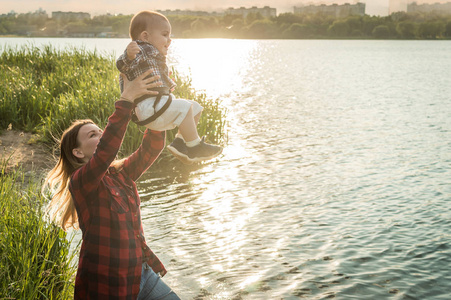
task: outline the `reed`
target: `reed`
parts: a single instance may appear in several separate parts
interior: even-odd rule
[[[6,174],[5,169],[6,164],[3,159],[0,176],[0,299],[70,299],[73,293],[73,280],[76,269],[71,262],[74,254],[69,254],[70,241],[66,239],[66,233],[54,224],[48,221],[44,209],[45,200],[40,191],[39,183],[26,180],[23,173],[19,171]]]
[[[47,46],[40,48],[30,45],[20,48],[2,49],[0,56],[0,129],[5,129],[11,124],[13,128],[39,133],[42,141],[55,146],[56,139],[73,120],[90,118],[100,126],[104,126],[114,109],[114,102],[119,98],[118,73],[115,66],[115,58],[103,56],[96,52],[91,52],[78,48],[60,50]],[[6,160],[0,158],[0,299],[68,299],[73,295],[73,280],[76,269],[72,264],[73,255],[78,251],[70,252],[70,242],[66,237],[66,233],[46,218],[45,210],[46,199],[41,193],[40,182],[27,181],[20,170],[6,174]],[[210,100],[203,94],[197,93],[192,89],[190,80],[182,77],[174,71],[174,78],[178,85],[174,93],[178,97],[198,101],[204,108],[198,129],[200,135],[206,135],[208,141],[218,143],[225,143],[225,110],[218,100]],[[121,150],[122,155],[129,154],[137,148],[141,141],[143,128],[131,123],[128,128]],[[176,128],[167,134],[168,142],[172,141]]]
[[[106,57],[95,51],[88,51],[83,48],[70,48],[59,50],[49,45],[39,48],[32,45],[28,45],[18,48],[5,48],[0,55],[0,128],[5,128],[10,124],[15,128],[37,133],[41,136],[43,142],[55,144],[55,137],[59,137],[64,129],[68,127],[73,120],[78,119],[90,118],[100,126],[105,126],[108,116],[114,111],[114,102],[119,98],[120,92],[118,82],[119,73],[115,66],[115,57]],[[205,108],[198,129],[200,135],[206,135],[208,141],[221,144],[225,143],[225,117],[226,111],[217,99],[209,100],[204,94],[195,92],[192,88],[190,79],[181,78],[174,70],[174,76],[178,86],[174,92],[176,96],[197,101]],[[134,124],[130,124],[120,153],[129,154],[140,144],[143,127],[140,128]],[[168,143],[172,140],[175,130],[168,132]]]

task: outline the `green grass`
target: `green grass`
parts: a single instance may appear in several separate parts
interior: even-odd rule
[[[108,118],[114,110],[114,103],[119,97],[118,74],[113,57],[106,58],[95,52],[90,52],[80,49],[57,50],[49,46],[38,48],[32,45],[15,49],[2,49],[0,56],[0,130],[5,130],[10,124],[14,128],[39,134],[41,141],[51,146],[56,146],[56,140],[73,120],[90,118],[100,126],[105,126]],[[66,238],[66,233],[53,223],[47,221],[44,209],[47,200],[41,193],[40,183],[25,180],[24,174],[19,171],[7,174],[5,157],[0,160],[0,299],[67,299],[73,297],[73,282],[76,269],[71,265],[70,242]],[[182,78],[174,71],[174,76],[178,86],[174,93],[178,97],[194,100],[200,103],[204,108],[198,128],[199,135],[205,135],[210,142],[224,144],[226,139],[225,128],[225,110],[217,99],[211,100],[193,90],[189,79]],[[131,123],[128,128],[121,151],[124,156],[137,149],[141,141],[143,128]],[[168,142],[172,141],[176,129],[167,133]],[[168,155],[163,155],[167,162],[173,158]]]
[[[105,126],[108,116],[114,111],[114,103],[120,96],[118,81],[119,73],[115,66],[115,57],[105,57],[94,51],[87,51],[82,48],[70,48],[63,50],[56,49],[49,45],[39,48],[32,45],[28,45],[20,48],[5,48],[0,55],[0,128],[4,129],[10,124],[15,128],[39,134],[45,143],[55,144],[55,137],[59,137],[64,129],[68,127],[73,120],[90,118],[101,127]],[[224,144],[226,139],[225,128],[225,117],[226,111],[220,104],[218,99],[207,99],[205,94],[197,93],[192,89],[190,80],[180,76],[174,71],[175,80],[178,85],[174,93],[178,97],[194,100],[200,103],[204,108],[198,130],[200,136],[206,135],[207,140],[213,143]],[[139,128],[131,122],[123,143],[122,152],[126,156],[138,147],[141,141],[143,127]],[[168,142],[172,141],[173,135],[177,131],[173,130],[168,133]]]
[[[45,200],[40,191],[39,183],[27,181],[20,171],[13,173],[5,174],[5,161],[3,161],[0,176],[0,291],[0,299],[68,299],[73,297],[73,280],[76,269],[71,263],[73,253],[69,255],[70,241],[66,239],[66,233],[55,225],[47,221],[44,209]]]

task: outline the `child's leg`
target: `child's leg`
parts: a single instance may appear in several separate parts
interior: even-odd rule
[[[193,115],[192,108],[191,106],[184,120],[180,123],[179,127],[179,131],[183,137],[185,141],[185,142],[189,143],[195,141],[200,141],[200,139],[197,130],[197,123]]]
[[[211,159],[219,155],[222,151],[222,147],[205,143],[205,138],[200,139],[197,130],[197,125],[201,116],[202,107],[198,104],[188,100],[183,100],[191,102],[191,104],[185,117],[179,124],[179,130],[173,142],[168,146],[168,150],[181,161],[186,164],[190,164],[194,162],[199,162]]]
[[[196,128],[198,123],[199,123],[201,115],[201,112],[198,113],[198,114],[194,116],[194,120],[196,124]]]
[[[197,131],[197,126],[200,120],[201,114],[201,112],[200,112],[194,116],[194,120],[196,128],[196,133]],[[176,135],[176,137],[183,138],[185,140],[182,133],[181,134],[180,126]],[[191,115],[192,113],[192,108],[191,110]],[[179,125],[182,126],[182,125],[183,124]]]

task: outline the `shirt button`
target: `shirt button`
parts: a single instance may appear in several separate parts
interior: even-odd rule
[[[138,238],[141,236],[139,235],[135,236]]]
[[[118,191],[117,193],[116,191],[116,195],[119,195]]]

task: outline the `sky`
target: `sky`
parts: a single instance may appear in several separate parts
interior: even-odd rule
[[[207,0],[161,0],[157,1],[153,0],[0,0],[0,14],[4,14],[13,11],[17,13],[22,13],[33,12],[41,8],[46,11],[50,16],[52,11],[64,11],[87,12],[94,16],[108,13],[115,14],[133,14],[142,10],[159,10],[172,9],[213,11],[217,11],[231,7],[237,8],[242,6],[248,8],[254,6],[260,7],[267,6],[273,7],[277,9],[277,13],[289,12],[293,12],[293,6],[298,6],[310,4],[330,4],[335,3],[339,4],[348,3],[355,4],[358,0]],[[388,15],[389,3],[390,0],[359,0],[366,3],[366,14],[371,15]],[[417,3],[431,3],[440,2],[440,0],[416,0]]]

